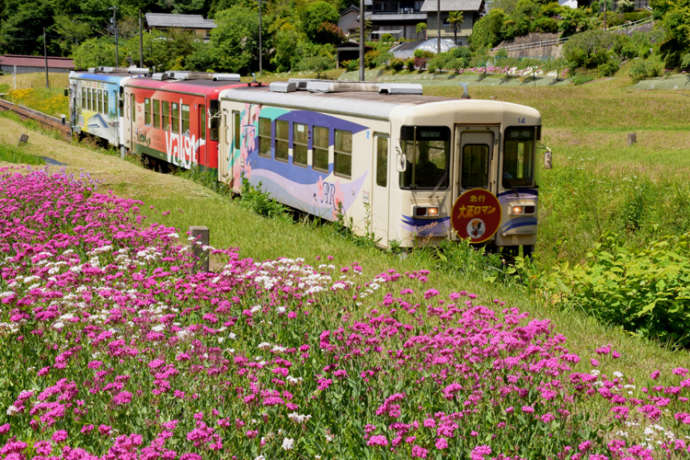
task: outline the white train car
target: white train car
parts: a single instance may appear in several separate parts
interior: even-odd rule
[[[420,85],[356,83],[306,80],[273,83],[268,87],[228,89],[220,93],[222,125],[219,148],[219,179],[240,194],[243,177],[282,203],[329,220],[341,218],[358,235],[372,235],[384,248],[396,244],[405,247],[432,244],[440,239],[468,238],[474,243],[486,243],[514,250],[521,245],[528,254],[537,240],[537,189],[534,176],[535,148],[541,132],[541,116],[537,110],[521,105],[491,100],[456,99],[422,96]]]

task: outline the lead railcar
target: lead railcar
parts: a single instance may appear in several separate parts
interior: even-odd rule
[[[357,235],[372,234],[381,246],[388,247],[395,243],[403,247],[411,247],[447,238],[457,239],[465,233],[465,221],[458,217],[459,198],[483,201],[480,191],[496,200],[495,229],[478,218],[470,223],[479,236],[470,240],[513,249],[522,246],[528,254],[537,240],[537,189],[534,176],[535,150],[541,129],[541,116],[537,110],[522,105],[492,100],[457,99],[423,96],[419,85],[355,83],[298,80],[273,83],[268,87],[227,89],[220,93],[223,132],[219,143],[218,178],[236,192],[241,193],[243,177],[285,204],[328,220],[343,219]],[[469,206],[480,210],[490,206]]]

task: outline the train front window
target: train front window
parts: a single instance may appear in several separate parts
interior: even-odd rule
[[[532,127],[508,127],[505,133],[502,179],[504,188],[525,187],[533,185],[534,179],[534,152],[536,139],[535,134],[535,129]]]
[[[415,126],[402,126],[400,139],[401,147],[406,159],[406,170],[400,173],[400,187],[404,189],[446,189],[449,183],[450,139],[450,128],[443,126],[438,127]]]

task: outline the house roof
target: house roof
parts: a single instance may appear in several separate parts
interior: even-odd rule
[[[440,0],[440,10],[444,12],[455,11],[478,11],[482,8],[483,0]],[[438,7],[437,4],[438,0],[425,0],[420,10],[422,12],[436,12]]]
[[[215,21],[209,19],[205,19],[200,15],[175,14],[153,13],[145,13],[146,21],[149,27],[170,27],[177,28],[200,29],[212,29],[216,27]]]
[[[15,65],[19,67],[44,67],[44,56],[16,55],[4,55],[0,57],[0,65],[5,66],[10,66]],[[48,56],[48,67],[51,68],[74,69],[74,63],[72,59],[60,57],[52,57]]]

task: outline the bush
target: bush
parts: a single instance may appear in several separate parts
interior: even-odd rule
[[[556,271],[550,278],[551,283],[559,285],[564,293],[561,303],[582,309],[606,323],[623,326],[624,329],[647,338],[652,338],[677,346],[690,347],[690,232],[653,242],[643,249],[632,250],[621,247],[620,242],[626,239],[622,236],[611,236],[596,245],[588,255],[585,264],[571,268],[567,264],[557,267]]]
[[[396,72],[398,72],[402,70],[405,66],[405,61],[402,61],[404,60],[397,58],[395,58],[391,60],[389,65],[392,70]]]
[[[606,77],[614,75],[618,71],[620,67],[620,63],[615,55],[614,56],[612,52],[611,55],[607,61],[599,65],[597,69],[600,75]]]
[[[420,49],[416,49],[414,52],[414,57],[421,58],[431,58],[435,56],[435,53],[431,52],[427,50]]]
[[[414,58],[410,58],[406,60],[405,61],[405,66],[408,71],[414,71],[415,67],[415,62]]]
[[[629,76],[636,82],[644,79],[657,77],[662,75],[664,70],[664,64],[658,56],[654,55],[647,59],[636,59],[632,64],[629,71]]]
[[[563,54],[571,68],[596,68],[605,63],[611,58],[609,51],[613,46],[615,42],[615,34],[606,31],[596,30],[589,30],[580,34],[574,35],[570,40],[566,42],[563,48]]]
[[[346,60],[341,62],[341,65],[348,71],[354,71],[358,69],[359,65],[359,60],[355,59],[351,59],[353,60]]]

